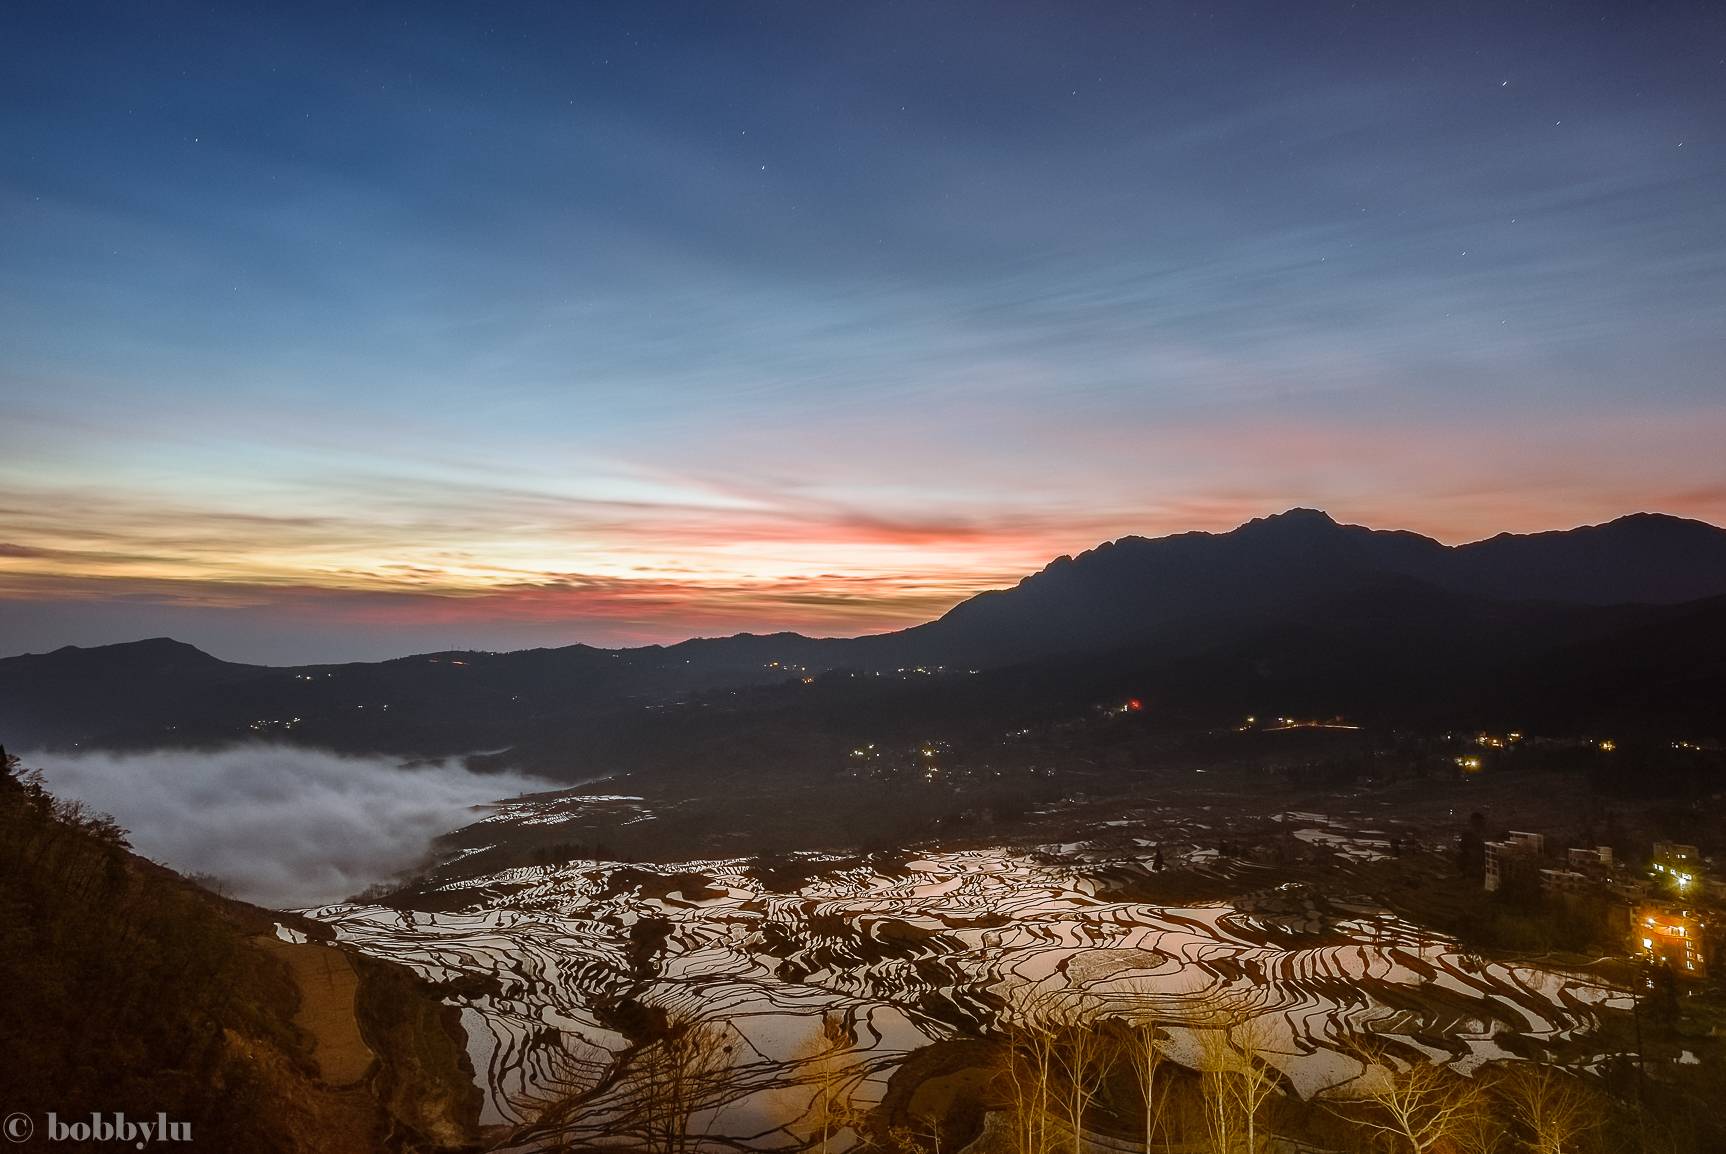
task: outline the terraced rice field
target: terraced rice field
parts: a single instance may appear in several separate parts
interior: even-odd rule
[[[582,860],[452,883],[473,902],[456,912],[401,911],[375,906],[338,905],[307,911],[360,950],[410,965],[447,988],[462,1014],[492,1125],[531,1123],[547,1103],[569,1093],[593,1093],[573,1136],[603,1134],[608,1110],[623,1108],[606,1075],[631,1044],[613,1011],[626,998],[721,1023],[733,1039],[734,1074],[725,1097],[696,1118],[694,1130],[750,1147],[773,1148],[808,1132],[808,1053],[824,1014],[843,1016],[854,1042],[844,1077],[862,1103],[879,1100],[889,1075],[907,1054],[934,1041],[977,1032],[1053,993],[1097,1011],[1165,1022],[1177,1059],[1194,1041],[1183,1025],[1223,1011],[1256,1025],[1256,1036],[1299,1094],[1312,1095],[1360,1073],[1341,1046],[1346,1031],[1369,1030],[1464,1069],[1507,1056],[1501,1036],[1585,1043],[1603,1007],[1629,1009],[1628,995],[1582,976],[1468,959],[1454,944],[1372,908],[1339,906],[1293,891],[1268,891],[1223,904],[1165,907],[1104,899],[1095,875],[1003,850],[927,854],[887,870],[833,867],[790,893],[768,892],[737,859],[645,868]]]

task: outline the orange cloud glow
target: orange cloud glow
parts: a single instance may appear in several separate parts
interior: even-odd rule
[[[872,492],[836,475],[826,486],[652,474],[596,498],[575,485],[394,477],[238,489],[15,479],[0,504],[0,607],[15,619],[75,607],[118,606],[165,631],[200,617],[380,631],[411,649],[430,636],[480,647],[582,640],[628,644],[748,630],[848,636],[924,622],[978,591],[1010,585],[1053,559],[1122,535],[1221,530],[1296,505],[1324,507],[1341,520],[1425,532],[1448,542],[1593,523],[1643,508],[1726,521],[1726,485],[1683,483],[1646,467],[1653,445],[1693,458],[1701,443],[1726,426],[1710,412],[1679,422],[1550,421],[1535,429],[1427,425],[1418,429],[1287,416],[1231,426],[1166,424],[1153,435],[1045,427],[1037,467],[989,499],[950,493],[921,502],[904,492]],[[820,476],[814,459],[788,464],[805,476]],[[916,478],[912,465],[876,466]]]

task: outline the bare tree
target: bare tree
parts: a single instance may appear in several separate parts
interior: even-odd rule
[[[1013,1154],[1051,1154],[1058,1149],[1082,1154],[1086,1121],[1102,1092],[1118,1053],[1118,1037],[1088,996],[1073,990],[1023,992],[1005,1017],[1005,1038],[998,1079],[1008,1102],[1012,1128],[1010,1143]]]
[[[682,1154],[692,1148],[690,1126],[693,1116],[702,1109],[720,1105],[732,1080],[733,1037],[726,1028],[688,1018],[673,1018],[659,1038],[636,1053],[632,1059],[626,1081],[632,1123],[630,1127],[655,1154]]]
[[[1216,1154],[1232,1154],[1238,1142],[1237,1132],[1241,1127],[1238,1108],[1239,1103],[1232,1080],[1236,1057],[1227,1039],[1226,1026],[1195,1027],[1194,1033],[1199,1045],[1198,1069],[1200,1074],[1207,1128]]]
[[[1495,1154],[1505,1148],[1506,1132],[1501,1118],[1491,1106],[1491,1095],[1481,1086],[1476,1108],[1459,1112],[1453,1122],[1450,1144],[1457,1154]]]
[[[1073,1001],[1068,1004],[1055,1032],[1054,1055],[1058,1079],[1057,1115],[1066,1134],[1072,1154],[1082,1154],[1086,1119],[1107,1078],[1116,1056],[1113,1037],[1104,1030],[1094,1014],[1089,1014],[1082,1003]]]
[[[1163,1116],[1169,1089],[1163,1068],[1167,1060],[1164,1048],[1166,1040],[1154,1021],[1142,1021],[1126,1026],[1119,1040],[1119,1052],[1133,1073],[1139,1105],[1144,1113],[1143,1142],[1148,1153],[1160,1135],[1167,1136]]]
[[[917,1114],[912,1117],[910,1126],[896,1127],[889,1130],[887,1136],[894,1149],[904,1154],[942,1154],[941,1140],[942,1136],[941,1119],[928,1114]]]
[[[1263,1061],[1264,1029],[1258,1017],[1219,1016],[1193,1029],[1199,1045],[1199,1066],[1205,1101],[1208,1128],[1217,1154],[1258,1153],[1262,1137],[1258,1120],[1264,1104],[1280,1087],[1276,1072]]]
[[[1388,1138],[1395,1148],[1418,1154],[1455,1147],[1466,1137],[1478,1137],[1485,1099],[1478,1085],[1444,1067],[1428,1061],[1399,1064],[1383,1051],[1359,1042],[1349,1050],[1365,1067],[1363,1074],[1348,1088],[1346,1117],[1357,1124]]]
[[[534,1053],[541,1073],[532,1088],[507,1097],[510,1106],[533,1121],[520,1129],[514,1137],[532,1136],[535,1140],[552,1142],[548,1149],[560,1151],[577,1148],[580,1140],[574,1132],[580,1128],[597,1092],[602,1089],[613,1059],[610,1052],[578,1035],[549,1029]]]
[[[1523,1144],[1536,1154],[1574,1154],[1589,1133],[1604,1125],[1604,1113],[1598,1093],[1582,1079],[1549,1065],[1527,1062],[1504,1069],[1498,1081],[1499,1092],[1524,1130]]]
[[[851,1096],[858,1078],[860,1064],[850,1027],[842,1013],[824,1013],[818,1024],[796,1053],[798,1076],[787,1100],[788,1107],[808,1130],[807,1140],[823,1154],[827,1154],[833,1136],[847,1127],[858,1127],[861,1112],[854,1107]],[[805,1086],[814,1092],[807,1096],[802,1093]]]
[[[1044,1154],[1049,1148],[1049,1134],[1055,1126],[1059,1036],[1058,1006],[1050,995],[1028,992],[1021,997],[1019,1006],[1009,1008],[1005,1017],[1002,1056],[997,1078],[1006,1099],[1011,1123],[1010,1149],[1015,1154]]]

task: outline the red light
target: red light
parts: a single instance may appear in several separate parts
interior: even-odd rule
[[[1126,707],[1130,711],[1137,712],[1143,710],[1143,704],[1141,700],[1136,698],[1128,699]]]

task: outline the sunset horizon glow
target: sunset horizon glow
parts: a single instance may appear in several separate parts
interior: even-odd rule
[[[639,529],[623,531],[599,564],[583,572],[544,564],[556,538],[460,542],[416,529],[414,538],[383,554],[358,519],[344,527],[314,519],[319,547],[300,555],[281,549],[281,527],[258,515],[238,518],[264,535],[257,554],[237,550],[232,514],[207,514],[226,527],[209,549],[182,544],[180,552],[79,549],[69,533],[47,534],[43,545],[0,547],[0,614],[66,615],[73,628],[54,622],[65,643],[104,644],[163,634],[202,645],[229,659],[281,664],[385,658],[434,649],[510,649],[582,643],[611,647],[673,643],[694,637],[789,631],[814,636],[857,636],[928,622],[978,592],[1011,586],[1054,560],[1127,535],[1158,536],[1182,532],[1226,532],[1249,520],[1313,503],[1275,505],[1240,497],[1147,512],[1132,529],[1115,529],[1099,518],[1091,539],[1074,541],[1075,526],[1022,518],[989,525],[944,525],[837,519],[816,523],[773,518],[764,510],[740,511],[700,528],[675,520],[657,543]],[[1500,531],[1537,532],[1599,523],[1638,511],[1685,512],[1685,494],[1669,494],[1664,508],[1630,508],[1571,523],[1529,522],[1509,530],[1429,533],[1448,545],[1483,539]],[[242,616],[266,623],[254,640],[229,624]],[[105,618],[104,608],[144,623],[128,634]],[[1690,513],[1705,521],[1715,506],[1701,493]],[[1367,519],[1369,528],[1411,528]],[[79,635],[77,625],[96,625],[94,635]]]

